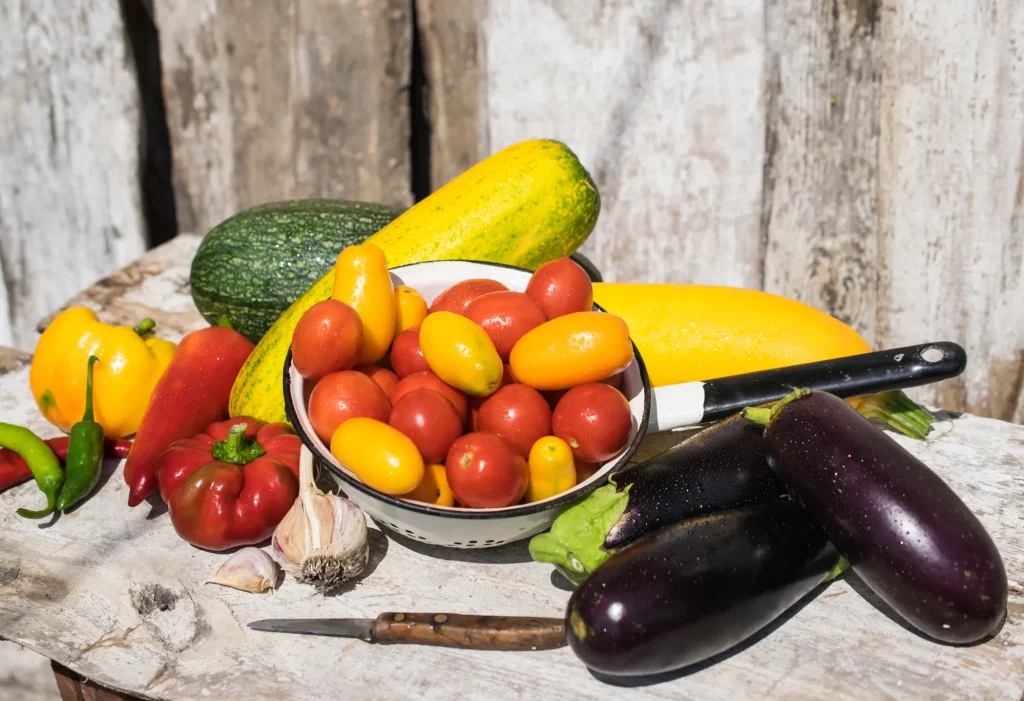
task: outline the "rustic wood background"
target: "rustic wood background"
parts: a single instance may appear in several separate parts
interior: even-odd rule
[[[0,342],[31,350],[34,321],[92,280],[115,269],[176,231],[202,233],[240,208],[277,198],[325,196],[410,204],[488,154],[521,139],[542,136],[566,141],[592,173],[602,193],[604,211],[586,248],[609,279],[716,283],[760,288],[801,299],[850,323],[878,348],[948,338],[965,345],[972,359],[963,378],[917,391],[919,400],[989,416],[1024,421],[1024,6],[1014,0],[664,0],[157,0],[121,0],[120,9],[108,0],[8,0],[0,10],[0,228]]]

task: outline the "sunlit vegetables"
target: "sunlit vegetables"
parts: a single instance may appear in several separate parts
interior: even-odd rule
[[[368,364],[378,362],[386,353],[395,335],[396,315],[396,302],[394,289],[384,252],[372,243],[359,246],[350,246],[340,253],[336,262],[333,289],[330,297],[346,304],[356,312],[362,323],[362,350],[360,362]]]
[[[472,396],[489,396],[498,389],[503,373],[503,364],[494,344],[482,328],[469,319],[453,312],[442,311],[429,314],[420,326],[419,341],[427,365],[444,382]]]
[[[517,381],[540,390],[560,390],[591,382],[598,382],[624,369],[632,361],[632,348],[629,329],[622,319],[612,314],[588,311],[571,313],[552,319],[528,332],[517,342],[510,355],[509,364]]]
[[[769,409],[746,410],[747,418],[768,424],[764,434],[771,468],[850,563],[862,580],[903,618],[929,636],[950,643],[973,643],[994,632],[1006,615],[1008,587],[1005,569],[997,548],[978,519],[945,482],[916,457],[834,395],[801,389]]]

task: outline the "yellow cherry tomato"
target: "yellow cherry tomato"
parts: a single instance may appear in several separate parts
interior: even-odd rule
[[[454,495],[448,484],[446,474],[446,465],[433,463],[426,466],[424,477],[421,483],[414,490],[403,496],[403,499],[443,506],[454,506]]]
[[[444,311],[429,313],[420,326],[419,339],[425,360],[430,369],[444,382],[473,396],[483,397],[493,394],[499,387],[503,373],[503,363],[492,341],[480,326],[460,314]]]
[[[335,265],[335,279],[331,297],[347,304],[357,311],[363,324],[363,347],[360,364],[373,364],[385,355],[395,334],[396,308],[394,288],[383,251],[374,244],[346,247],[339,255]]]
[[[567,389],[581,384],[600,381],[624,369],[632,361],[632,348],[626,323],[614,314],[592,311],[567,314],[548,321],[526,333],[514,346],[510,355],[510,365],[513,375],[519,382],[539,390],[554,390]]]
[[[425,472],[424,462],[414,443],[398,430],[383,422],[365,417],[355,417],[344,422],[334,431],[330,447],[332,454],[367,486],[389,495],[402,495],[411,492],[423,481]]]
[[[564,440],[554,436],[546,436],[537,440],[531,448],[528,461],[529,473],[529,484],[524,501],[533,502],[552,497],[568,490],[576,485],[576,474],[572,450]]]
[[[396,314],[394,335],[396,336],[407,329],[419,326],[427,315],[428,307],[424,299],[416,289],[403,285],[399,285],[394,288]]]

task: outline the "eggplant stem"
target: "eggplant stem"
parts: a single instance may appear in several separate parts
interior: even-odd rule
[[[771,408],[758,408],[750,407],[743,410],[743,417],[748,420],[761,425],[767,425],[771,418]]]
[[[912,400],[902,391],[897,390],[868,395],[858,407],[858,412],[867,419],[883,423],[900,433],[914,439],[924,440],[931,429],[934,420],[931,414]]]
[[[831,571],[825,578],[824,582],[830,582],[842,575],[846,570],[850,568],[850,565],[848,561],[845,557],[840,555],[840,557]]]

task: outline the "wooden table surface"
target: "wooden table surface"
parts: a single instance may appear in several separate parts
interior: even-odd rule
[[[371,646],[361,641],[255,633],[244,624],[263,617],[374,616],[385,610],[560,616],[570,593],[548,566],[530,561],[525,542],[485,551],[455,551],[426,546],[377,529],[371,532],[372,559],[368,575],[339,594],[325,597],[288,578],[276,593],[255,595],[204,583],[227,556],[194,549],[176,536],[163,509],[144,505],[130,510],[120,464],[108,462],[100,488],[87,503],[50,526],[18,518],[14,508],[39,505],[40,495],[31,482],[0,494],[0,634],[101,685],[147,698],[281,700],[337,697],[378,699],[517,698],[642,699],[781,698],[1022,699],[1024,687],[1024,426],[968,416],[941,421],[927,443],[898,438],[950,483],[988,528],[1004,558],[1011,589],[1008,618],[997,637],[973,647],[945,647],[925,640],[902,624],[853,574],[828,585],[756,639],[713,664],[662,679],[639,680],[618,689],[594,678],[567,649],[527,653],[472,652],[407,646]],[[182,236],[72,300],[98,309],[105,320],[135,324],[143,315],[156,318],[159,331],[175,339],[203,323],[188,298],[188,265],[199,239]],[[37,413],[29,392],[27,355],[0,353],[0,420],[25,424],[45,437],[57,433]],[[665,434],[649,438],[642,449],[647,455],[673,439]]]

